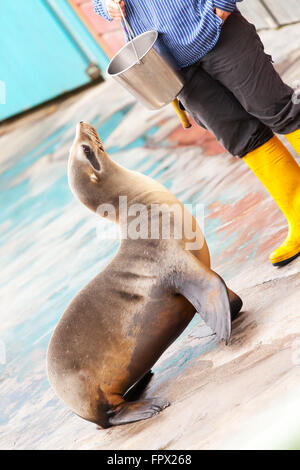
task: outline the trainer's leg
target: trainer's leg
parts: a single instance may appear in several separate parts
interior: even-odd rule
[[[179,97],[181,102],[193,117],[198,124],[211,131],[228,152],[234,155],[242,157],[264,144],[273,137],[272,131],[255,117],[247,113],[232,93],[216,80],[213,79],[198,63],[192,66],[182,70],[185,85]]]
[[[299,156],[300,154],[300,128],[297,130],[285,135],[285,136],[292,146],[296,151],[298,154]]]
[[[223,25],[219,41],[212,51],[207,54],[200,62],[204,70],[215,79],[231,91],[246,111],[261,121],[275,133],[284,134],[289,134],[300,128],[300,102],[296,99],[294,90],[283,82],[273,65],[271,56],[265,53],[263,44],[256,30],[255,26],[251,24],[241,15],[239,11],[235,11]]]
[[[282,266],[288,263],[300,255],[300,169],[297,163],[287,149],[275,135],[271,140],[259,148],[249,153],[244,160],[251,169],[261,181],[269,192],[287,219],[289,229],[288,235],[280,247],[279,247],[270,255],[270,259],[273,265],[278,266]]]
[[[238,12],[234,12],[224,24],[219,41],[215,48],[200,61],[203,68],[212,77],[228,89],[242,105],[245,110],[263,123],[274,132],[285,135],[296,150],[300,152],[300,103],[292,89],[284,83],[274,67],[270,56],[265,53],[263,45],[254,27]],[[286,264],[300,254],[300,168],[286,148],[275,137],[244,156],[244,160],[264,185],[287,218],[289,229],[288,235],[281,246],[270,255],[270,260],[274,265],[279,266]]]

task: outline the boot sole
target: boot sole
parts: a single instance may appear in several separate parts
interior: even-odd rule
[[[287,259],[280,262],[275,263],[271,263],[274,265],[272,266],[278,267],[282,267],[288,264],[292,261],[296,259],[299,255],[300,257],[300,252],[298,253],[292,257]]]

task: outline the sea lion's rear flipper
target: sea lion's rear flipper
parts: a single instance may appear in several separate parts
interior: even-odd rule
[[[146,399],[133,402],[125,402],[120,405],[115,409],[107,413],[109,417],[109,422],[110,426],[126,424],[143,420],[148,419],[156,415],[171,404],[167,400],[160,398],[152,398],[150,399]]]
[[[195,256],[186,251],[183,260],[177,260],[176,265],[172,269],[172,273],[169,279],[175,288],[176,292],[182,294],[195,308],[201,317],[216,335],[219,340],[224,339],[227,345],[231,334],[231,311],[228,291],[225,283],[221,277],[198,260]]]

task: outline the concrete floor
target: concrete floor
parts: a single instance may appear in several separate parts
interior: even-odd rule
[[[7,362],[0,366],[1,409],[0,414],[0,448],[43,449],[227,449],[300,447],[300,317],[299,313],[300,259],[279,270],[269,264],[268,255],[286,235],[286,224],[283,216],[259,182],[242,162],[228,155],[209,133],[195,126],[190,132],[181,130],[171,108],[151,113],[144,109],[114,83],[106,83],[50,109],[38,113],[2,129],[0,166],[1,182],[7,210],[0,221],[2,234],[2,302],[0,337],[7,346]],[[66,162],[76,123],[82,119],[90,121],[99,129],[107,149],[115,160],[126,166],[146,173],[166,185],[181,201],[205,205],[205,234],[211,251],[213,267],[244,300],[244,312],[235,320],[230,345],[218,344],[198,317],[161,358],[154,369],[155,374],[146,392],[146,396],[161,395],[171,400],[172,406],[151,420],[101,431],[70,413],[49,388],[45,370],[45,352],[53,329],[63,311],[76,292],[107,264],[116,248],[116,243],[100,244],[95,231],[96,218],[72,198],[66,182]],[[300,48],[299,25],[291,25],[279,30],[261,32],[267,51],[272,53],[279,69],[287,82],[294,83],[300,73]]]

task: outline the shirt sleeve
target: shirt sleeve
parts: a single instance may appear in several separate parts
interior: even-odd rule
[[[241,0],[213,0],[213,3],[215,7],[227,12],[233,12],[236,8],[236,3],[239,1],[243,1]]]
[[[93,4],[94,10],[98,15],[102,17],[108,21],[112,21],[112,19],[108,14],[106,6],[106,0],[93,0]]]

